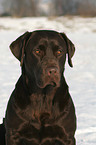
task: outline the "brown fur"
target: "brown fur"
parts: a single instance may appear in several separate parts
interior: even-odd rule
[[[7,145],[76,145],[74,136],[76,128],[76,119],[74,106],[70,95],[68,87],[63,74],[64,72],[64,67],[66,59],[66,54],[68,57],[68,63],[72,68],[72,57],[74,54],[75,49],[73,44],[67,37],[64,33],[59,33],[54,31],[40,30],[42,31],[27,32],[21,36],[10,45],[11,50],[14,55],[21,63],[22,73],[9,100],[6,112],[5,122],[6,134],[6,141]]]

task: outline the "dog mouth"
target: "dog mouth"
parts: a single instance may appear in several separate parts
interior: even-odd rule
[[[54,87],[58,86],[57,85],[56,82],[52,81],[47,85]]]
[[[57,86],[56,82],[53,81],[43,86],[42,88],[46,90],[48,94],[49,92],[50,94],[50,91],[54,90]]]
[[[44,83],[43,81],[39,81],[37,84],[39,88],[44,88],[49,87],[53,88],[58,87],[60,86],[59,82],[57,82],[53,80],[49,81],[48,81]]]

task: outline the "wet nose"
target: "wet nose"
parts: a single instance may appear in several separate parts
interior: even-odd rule
[[[58,68],[54,67],[50,67],[49,69],[48,67],[46,71],[48,76],[53,76],[57,75],[58,71]]]

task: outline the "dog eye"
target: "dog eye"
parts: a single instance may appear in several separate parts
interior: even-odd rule
[[[36,54],[40,54],[40,50],[36,50],[35,52]]]
[[[61,54],[61,50],[59,50],[58,49],[57,54]]]
[[[35,55],[42,57],[43,57],[44,53],[42,50],[38,49],[35,50]]]
[[[58,56],[62,54],[62,50],[57,50],[56,53],[57,57]]]

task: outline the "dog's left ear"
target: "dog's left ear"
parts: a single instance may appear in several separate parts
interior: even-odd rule
[[[64,33],[60,33],[61,37],[62,36],[66,43],[67,47],[68,59],[68,63],[70,67],[73,67],[72,60],[71,58],[73,57],[75,51],[75,47],[73,43],[72,43],[70,39],[69,41],[69,39]]]
[[[27,41],[29,38],[31,34],[31,32],[25,32],[24,34],[19,37],[14,41],[11,43],[10,47],[11,51],[16,58],[21,62],[21,67],[23,63],[24,54],[25,48],[25,44],[26,46]]]

